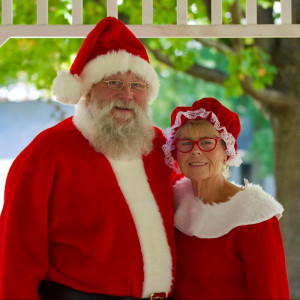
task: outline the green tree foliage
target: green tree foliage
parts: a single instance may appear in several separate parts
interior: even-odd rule
[[[254,46],[243,49],[239,54],[229,54],[228,57],[229,64],[228,65],[229,76],[225,83],[225,86],[227,91],[227,95],[235,96],[237,97],[243,94],[243,89],[241,86],[241,82],[243,82],[247,76],[251,76],[253,86],[257,89],[262,89],[269,85],[270,86],[273,82],[275,76],[277,72],[277,70],[274,66],[270,64],[270,56],[259,48]]]
[[[40,39],[9,39],[0,49],[0,87],[7,86],[21,81],[25,84],[32,83],[39,89],[44,89],[50,92],[53,79],[56,75],[57,70],[68,70],[78,51],[82,43],[83,39],[71,38],[66,38],[52,39],[42,38]],[[72,15],[72,0],[48,0],[48,20],[49,24],[70,24]],[[37,19],[36,14],[36,1],[28,1],[14,0],[13,5],[14,15],[13,20],[14,24],[36,24]],[[106,16],[106,0],[88,0],[84,2],[84,9],[83,20],[84,24],[96,24],[98,21]]]

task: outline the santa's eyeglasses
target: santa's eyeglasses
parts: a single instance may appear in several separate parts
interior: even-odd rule
[[[127,82],[120,80],[103,80],[100,82],[106,83],[108,87],[109,88],[115,90],[120,90],[124,88],[126,82],[129,86],[131,91],[133,91],[138,92],[143,91],[147,88],[149,88],[149,86],[147,83],[139,82]]]
[[[194,141],[187,139],[179,139],[175,140],[175,148],[179,151],[183,153],[185,153],[189,152],[193,149],[194,145],[197,145],[200,150],[204,152],[209,152],[215,149],[216,146],[218,141],[222,139],[220,138],[215,138],[210,137],[206,138],[202,138],[196,141]]]

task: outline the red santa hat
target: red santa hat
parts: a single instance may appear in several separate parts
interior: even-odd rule
[[[167,165],[178,171],[177,163],[173,156],[175,148],[174,143],[174,138],[177,130],[181,127],[189,120],[205,119],[205,120],[209,121],[220,134],[226,145],[227,160],[226,164],[230,166],[239,166],[242,161],[237,152],[237,139],[241,129],[241,127],[238,115],[224,106],[217,100],[213,98],[203,98],[196,101],[189,107],[176,107],[171,115],[171,126],[164,131],[164,135],[166,136],[167,140],[163,148],[165,155],[165,161]]]
[[[98,23],[92,31],[86,37],[69,71],[58,71],[58,75],[53,82],[53,93],[57,100],[63,103],[70,104],[75,104],[79,102],[80,98],[86,94],[94,84],[100,81],[104,78],[110,76],[119,72],[123,73],[129,71],[145,80],[149,85],[149,93],[148,100],[151,101],[156,98],[159,90],[159,83],[157,75],[153,67],[150,65],[148,56],[145,47],[125,25],[120,21],[113,17],[106,17]]]

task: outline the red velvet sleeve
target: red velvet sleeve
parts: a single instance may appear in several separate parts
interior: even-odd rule
[[[0,299],[39,299],[37,292],[38,284],[44,277],[46,273],[48,265],[48,197],[51,192],[51,189],[54,172],[50,167],[49,158],[42,152],[40,147],[34,141],[17,157],[10,170],[7,178],[4,201],[4,205],[0,220]]]
[[[274,217],[266,221],[257,224],[244,226],[241,231],[242,235],[240,237],[242,250],[242,257],[244,264],[247,283],[250,294],[250,299],[290,299],[289,289],[285,261],[285,257],[282,239],[278,219]]]

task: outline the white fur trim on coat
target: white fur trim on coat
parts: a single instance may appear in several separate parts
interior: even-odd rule
[[[135,223],[140,242],[144,265],[144,281],[142,297],[148,297],[155,291],[165,292],[167,294],[170,292],[173,278],[172,271],[172,259],[169,245],[167,239],[162,217],[155,199],[148,182],[142,159],[126,160],[118,160],[108,159],[113,169],[120,187],[126,200]]]
[[[54,80],[53,85],[53,93],[57,100],[63,103],[72,104],[78,103],[81,97],[88,93],[92,86],[94,84],[106,77],[113,75],[119,72],[123,73],[130,71],[144,80],[150,85],[149,90],[148,101],[151,102],[157,97],[159,90],[159,82],[158,77],[153,67],[145,60],[137,56],[122,50],[116,52],[112,51],[104,55],[100,55],[87,63],[82,71],[79,75],[75,74],[74,76],[69,72],[63,72],[59,71],[57,76]],[[74,80],[73,80],[69,77],[74,77]]]
[[[224,235],[230,232],[233,228],[244,225],[256,224],[267,220],[275,216],[279,219],[282,215],[283,209],[282,205],[262,189],[259,185],[251,184],[246,185],[243,191],[238,192],[226,202],[210,204],[206,204],[196,197],[194,195],[191,181],[187,178],[183,178],[175,184],[174,188],[175,206],[175,227],[187,235],[192,236],[196,236],[200,238],[216,238]]]

